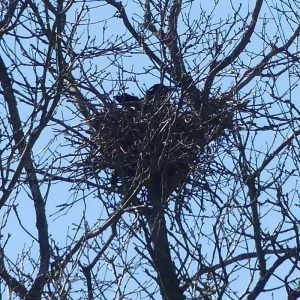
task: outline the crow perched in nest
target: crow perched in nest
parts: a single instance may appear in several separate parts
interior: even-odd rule
[[[150,106],[152,107],[155,102],[156,108],[160,107],[163,103],[169,102],[169,97],[174,88],[165,86],[162,84],[155,84],[146,91],[144,98],[140,99],[139,97],[125,93],[125,92],[114,97],[114,98],[123,108],[127,109],[132,108],[136,110],[140,111],[143,106],[145,112],[150,112]]]
[[[163,98],[167,96],[168,94],[174,90],[174,88],[165,86],[162,84],[155,84],[146,91],[144,100],[148,100],[152,98],[157,97]],[[118,103],[124,106],[126,106],[142,102],[142,101],[143,100],[136,96],[128,94],[129,93],[125,93],[115,96],[114,98]]]
[[[133,95],[127,94],[128,93],[124,93],[116,96],[114,98],[117,102],[125,108],[129,108],[131,107],[136,108],[140,106],[141,104],[141,99]]]
[[[154,84],[150,89],[146,91],[145,96],[145,98],[146,100],[152,98],[156,96],[157,97],[162,97],[162,98],[166,97],[169,93],[173,91],[174,89],[173,87],[169,87],[165,86],[162,84]]]
[[[126,93],[125,93],[118,95],[113,98],[120,104],[123,105],[127,103],[136,102],[140,101],[141,100],[137,97],[133,95],[130,95]]]

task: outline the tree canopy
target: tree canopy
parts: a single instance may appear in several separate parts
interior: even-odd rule
[[[300,299],[299,274],[299,133],[300,107],[298,102],[299,86],[299,1],[245,1],[241,3],[228,0],[201,1],[185,0],[133,1],[95,0],[10,0],[0,3],[0,294],[8,293],[8,299],[164,299]]]

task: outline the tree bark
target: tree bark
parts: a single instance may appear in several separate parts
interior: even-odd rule
[[[153,265],[157,273],[158,277],[157,279],[162,297],[163,300],[184,300],[185,298],[183,291],[180,287],[180,284],[172,258],[169,246],[167,228],[164,213],[163,203],[165,203],[163,198],[162,188],[160,180],[152,180],[148,185],[148,201],[152,207],[151,211],[145,214],[150,231],[151,244],[148,245],[150,255],[151,255]]]

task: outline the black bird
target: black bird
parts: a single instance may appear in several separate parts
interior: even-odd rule
[[[123,105],[127,105],[127,104],[131,105],[135,103],[140,101],[141,100],[137,97],[133,95],[130,95],[126,93],[125,93],[118,95],[113,98],[120,104]]]
[[[147,90],[146,95],[151,96],[153,96],[160,90],[164,87],[162,84],[156,84],[154,85]]]
[[[154,84],[150,89],[146,91],[145,98],[145,99],[149,99],[155,97],[162,97],[164,98],[168,96],[168,94],[174,90],[174,87],[169,87],[165,86],[162,84]]]

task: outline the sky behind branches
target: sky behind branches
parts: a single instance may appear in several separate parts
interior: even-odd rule
[[[42,189],[47,198],[47,212],[49,216],[49,230],[54,240],[67,245],[66,236],[68,232],[73,233],[78,230],[77,237],[87,229],[102,222],[99,218],[106,219],[106,212],[102,211],[97,198],[102,195],[93,195],[93,188],[87,188],[83,183],[82,188],[64,183],[57,183],[48,188],[47,183]],[[107,73],[106,79],[103,83],[103,91],[99,85],[100,93],[107,92],[110,99],[122,90],[142,97],[145,90],[159,81],[159,73],[155,70],[151,70],[151,63],[144,54],[134,54],[135,49],[131,55],[126,54],[122,57],[115,57],[97,56],[90,58],[94,65],[90,69],[91,74],[97,69]],[[25,186],[19,186],[21,193],[17,195],[21,200],[16,202],[15,209],[19,217],[15,214],[9,216],[8,225],[2,234],[6,237],[11,230],[15,234],[10,237],[7,248],[12,257],[18,257],[23,250],[28,248],[30,243],[29,234],[35,232],[34,211]],[[104,48],[110,46],[106,41],[106,37],[115,36],[116,41],[126,40],[130,38],[129,34],[125,31],[119,17],[110,18],[115,14],[113,10],[107,6],[102,6],[100,1],[99,8],[87,18],[87,24],[91,24],[89,33],[86,27],[82,26],[82,32],[78,33],[82,40],[78,45],[78,54],[85,40],[95,38],[95,45],[100,45]],[[56,131],[60,127],[57,125],[46,128],[44,133],[33,149],[33,153],[37,161],[45,159],[45,164],[49,164],[48,152],[52,150],[53,158],[62,154],[67,154],[74,149],[64,145],[66,136]],[[264,15],[271,15],[264,21],[259,21],[257,29],[258,33],[248,48],[253,54],[242,55],[244,65],[256,63],[260,58],[256,56],[257,50],[266,47],[266,41],[262,41],[259,35],[259,29],[263,22],[270,22],[266,27],[268,31],[267,37],[271,40],[273,36],[278,34],[283,38],[290,34],[291,29],[288,23],[283,23],[282,19],[273,20],[267,2],[264,7]],[[259,151],[263,152],[270,147],[282,140],[281,133],[285,138],[291,133],[290,128],[279,134],[277,139],[268,132],[257,136],[253,136],[257,150],[257,156],[250,158],[258,162],[264,158],[259,156]],[[215,29],[211,34],[216,34],[222,20],[232,15],[231,4],[237,9],[239,1],[221,1],[213,12],[207,13],[215,23]],[[299,93],[299,87],[296,86],[290,94],[286,93],[295,84],[284,75],[277,83],[275,91],[280,95],[285,93],[287,101]],[[56,115],[63,115],[63,119],[73,126],[80,125],[81,120],[76,118],[72,120],[74,107],[64,98]],[[231,75],[228,69],[221,79],[221,88],[225,91],[234,79],[236,70]],[[201,3],[204,10],[209,12],[208,1],[194,1],[194,8],[188,17],[198,20],[197,9]],[[13,75],[17,80],[22,75],[26,77],[29,82],[38,78],[33,78],[33,72],[29,69],[23,68],[18,76],[17,70],[12,70]],[[276,212],[266,211],[269,216],[263,220],[263,224],[270,229],[277,226],[273,221],[276,217]],[[204,65],[209,63],[204,54],[197,48],[196,54],[190,56],[190,60],[202,61]],[[131,18],[139,18],[139,13],[133,4],[128,3],[127,7]],[[21,103],[23,122],[31,115],[27,105]],[[243,6],[239,14],[245,17],[249,8],[253,7],[255,1],[249,1],[249,5]],[[285,183],[288,190],[294,190],[298,182],[296,177],[294,182]],[[60,205],[66,202],[73,203],[69,209],[60,212]],[[270,96],[263,95],[256,101],[273,101]],[[274,106],[274,112],[283,113],[279,104]],[[35,48],[30,45],[35,43],[29,39],[23,46]],[[255,83],[240,94],[247,94],[251,88],[255,88]],[[276,291],[273,299],[281,299],[282,295]],[[255,97],[264,91],[251,91]],[[37,249],[32,245],[32,255],[35,256]],[[70,13],[70,21],[76,13],[73,9]],[[185,25],[182,23],[179,29],[185,32]],[[291,161],[284,161],[283,164],[291,164],[291,168],[294,167]],[[78,223],[79,218],[81,225],[79,230],[74,224]],[[257,78],[258,82],[268,80],[268,78]],[[125,80],[120,82],[115,82],[116,78]],[[226,51],[230,52],[231,47],[229,44]],[[198,48],[205,47],[204,41]],[[247,282],[247,275],[241,281]],[[275,24],[279,25],[280,30],[278,32]],[[239,32],[231,32],[232,37]],[[265,125],[265,120],[261,119],[261,124]],[[75,193],[77,201],[73,204]],[[279,39],[277,44],[281,45],[282,41]],[[211,224],[207,223],[208,232]],[[272,174],[264,174],[264,176],[272,176]],[[24,227],[28,233],[24,235]],[[205,70],[201,76],[205,77]],[[139,74],[132,77],[132,73]],[[201,77],[198,85],[201,86]],[[298,108],[300,104],[294,103]],[[22,51],[18,47],[16,51]],[[273,70],[276,72],[276,65]],[[299,79],[295,77],[295,82]],[[65,160],[65,164],[69,163]]]

